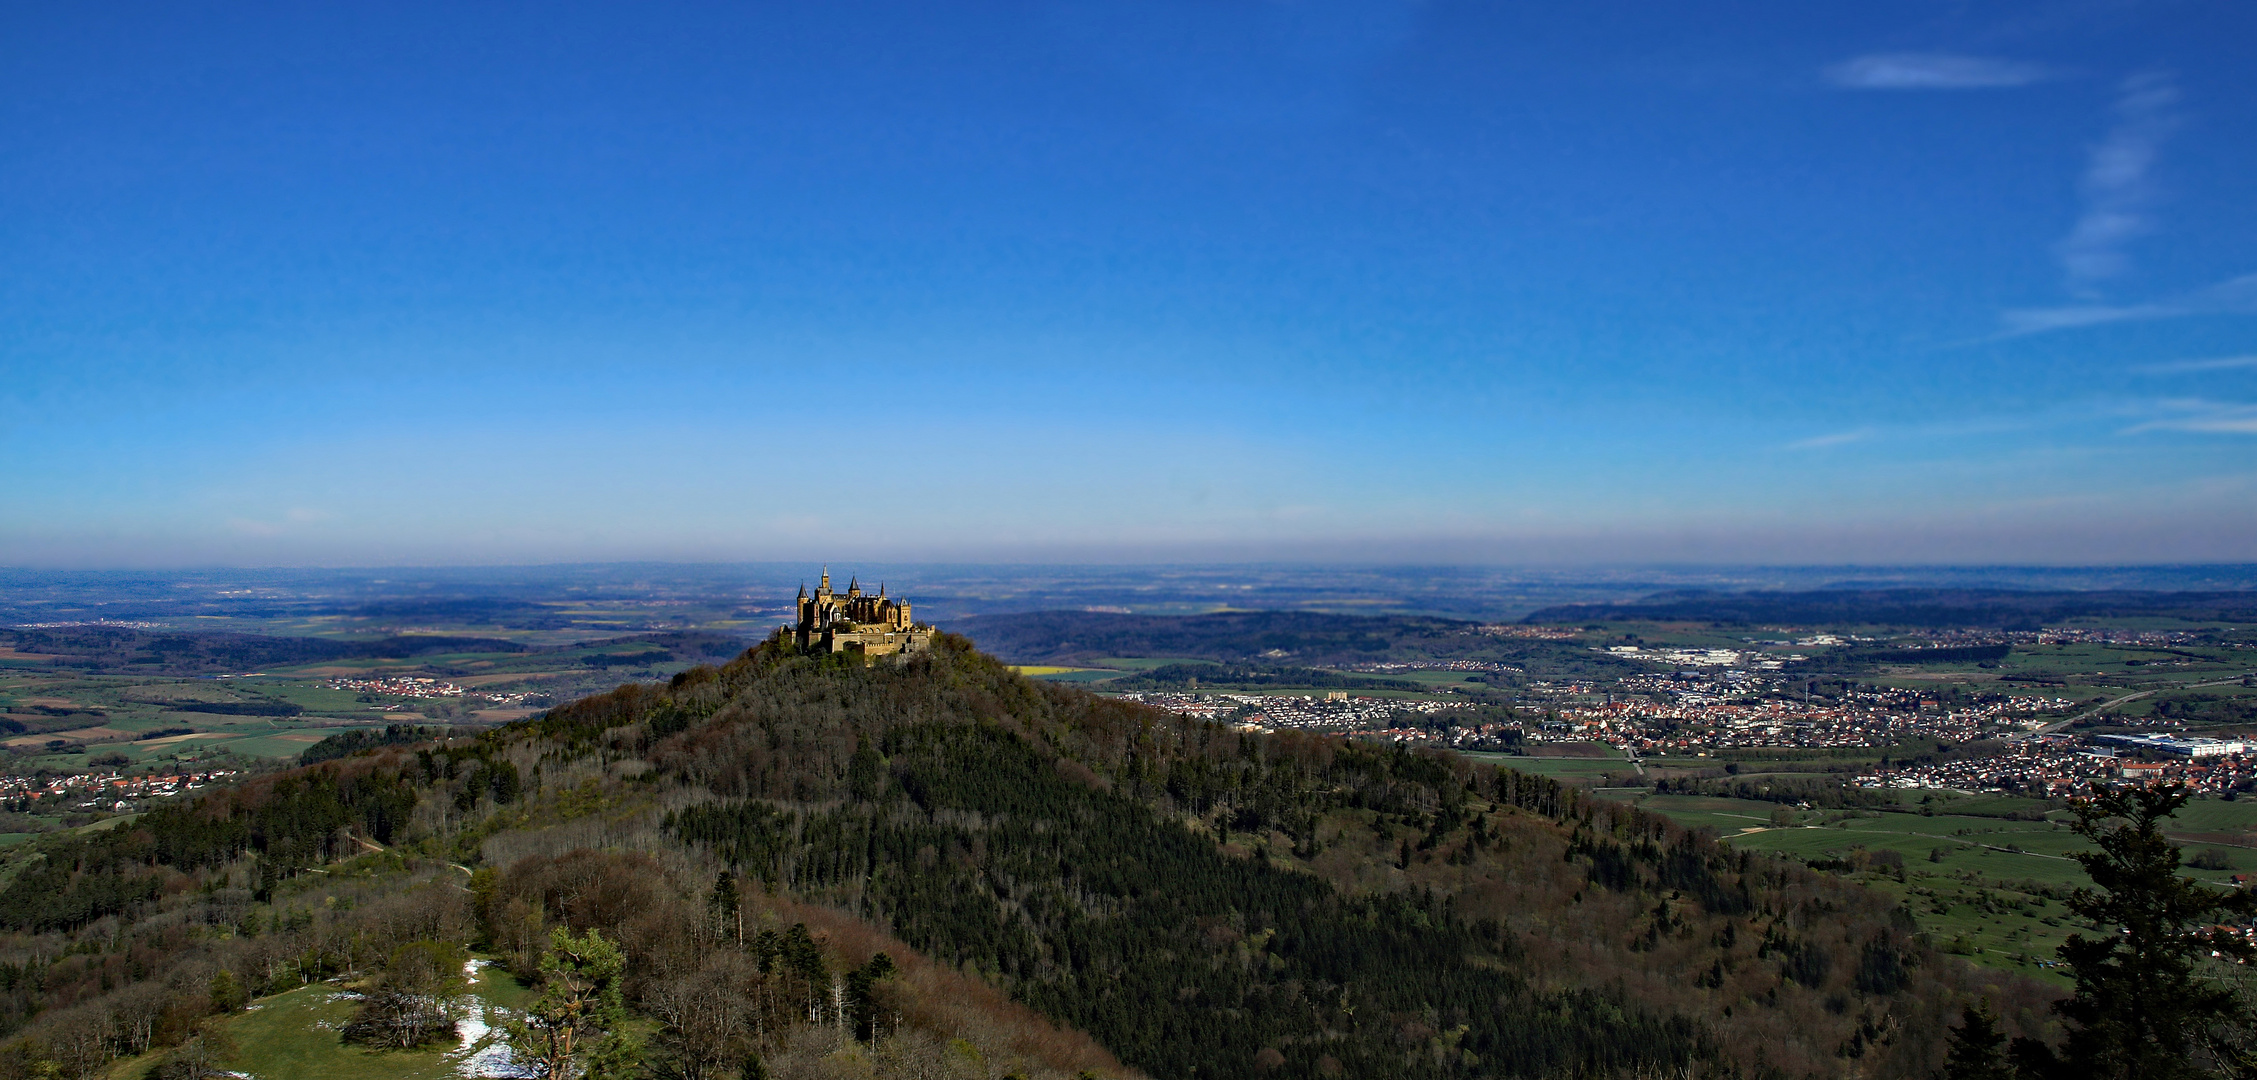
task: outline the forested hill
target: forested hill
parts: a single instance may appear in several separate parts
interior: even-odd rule
[[[669,814],[666,831],[785,894],[868,918],[940,962],[973,971],[1155,1075],[1521,1076],[1695,1070],[1922,1077],[1937,1062],[1952,1004],[1977,989],[2037,1026],[2032,989],[1933,954],[1910,939],[1910,920],[1884,900],[1796,865],[1752,859],[1642,812],[1509,770],[1326,737],[1251,735],[1015,676],[959,638],[945,637],[935,654],[895,666],[794,657],[770,647],[722,668],[688,671],[667,688],[629,687],[558,710],[534,728],[545,738],[632,751],[672,784],[718,797]]]
[[[277,776],[103,833],[52,841],[0,896],[0,1021],[27,1033],[0,1061],[58,1060],[63,1047],[195,1048],[240,987],[257,994],[336,977],[380,1004],[417,947],[471,941],[530,978],[557,957],[548,930],[596,931],[624,945],[623,1003],[647,1018],[646,1061],[662,1076],[1148,1075],[1158,1077],[1928,1076],[1959,1005],[1980,994],[2004,1013],[2009,1030],[2040,1032],[2045,994],[1925,949],[1898,908],[1828,875],[1731,851],[1658,818],[1511,770],[1329,737],[1248,734],[1021,677],[948,634],[931,654],[896,663],[797,655],[779,641],[659,685],[630,685],[470,741],[379,748]]]
[[[1896,588],[1892,589],[1837,589],[1785,592],[1720,592],[1700,589],[1660,592],[1628,603],[1561,605],[1532,612],[1524,623],[1571,624],[1617,620],[1695,621],[1751,624],[1772,623],[1836,626],[1863,624],[1930,628],[1986,627],[2032,629],[2086,617],[2155,617],[2238,622],[2257,620],[2257,591],[2170,592],[2126,590],[2094,591]]]

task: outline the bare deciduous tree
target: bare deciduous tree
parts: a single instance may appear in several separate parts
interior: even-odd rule
[[[753,1016],[753,1001],[744,988],[755,976],[742,955],[732,951],[715,955],[701,969],[655,979],[644,993],[644,1006],[665,1025],[665,1042],[674,1053],[678,1068],[687,1080],[711,1080],[728,1074],[733,1065],[750,1051],[749,1040]]]

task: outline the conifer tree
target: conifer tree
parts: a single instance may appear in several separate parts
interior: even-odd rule
[[[1948,1030],[1946,1063],[1937,1080],[2014,1080],[2015,1074],[2006,1054],[2006,1039],[1988,1002],[1964,1008],[1960,1025]]]
[[[742,924],[741,901],[735,873],[724,871],[718,875],[713,889],[708,899],[708,905],[716,927],[720,933],[727,935],[730,941],[742,943]]]
[[[2172,1080],[2210,1075],[2194,1058],[2210,1028],[2241,1019],[2236,994],[2197,970],[2214,951],[2247,959],[2252,950],[2236,939],[2208,931],[2223,915],[2246,906],[2242,897],[2224,893],[2178,873],[2181,850],[2162,833],[2162,823],[2188,801],[2187,789],[2176,784],[2109,790],[2099,786],[2073,806],[2076,833],[2092,842],[2096,850],[2074,854],[2097,887],[2077,889],[2067,904],[2076,915],[2099,928],[2097,936],[2072,935],[2058,951],[2075,978],[2075,994],[2054,1006],[2070,1027],[2059,1052],[2028,1039],[2016,1040],[2013,1055],[2032,1080]]]
[[[534,1003],[505,1026],[506,1038],[515,1062],[545,1080],[594,1080],[631,1075],[641,1055],[641,1048],[621,1026],[625,1017],[622,984],[626,958],[620,948],[592,927],[584,936],[575,936],[565,927],[553,930],[550,946],[539,965],[543,989]]]

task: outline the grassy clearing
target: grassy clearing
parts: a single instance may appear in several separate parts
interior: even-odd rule
[[[2068,856],[2090,846],[2067,828],[2067,814],[2058,811],[2038,820],[2014,820],[2000,815],[2045,811],[2043,801],[2005,797],[1945,798],[1920,811],[1920,793],[1906,793],[1906,811],[1805,811],[1761,801],[1640,793],[1638,789],[1600,789],[1603,795],[1622,798],[1690,826],[1711,828],[1736,848],[1810,862],[1837,864],[1835,871],[1900,900],[1933,944],[1987,965],[2063,982],[2053,951],[2077,928],[2062,902],[2069,890],[2090,884],[2080,865]],[[2220,832],[2257,826],[2257,803],[2203,799],[2183,809],[2172,832]],[[2226,886],[2232,872],[2257,867],[2257,851],[2226,851],[2232,869],[2185,871],[2200,880]],[[1901,859],[1901,868],[1890,866],[1886,851]]]
[[[455,1044],[410,1051],[374,1051],[342,1042],[339,1033],[354,1011],[354,1003],[331,984],[315,984],[266,998],[225,1023],[239,1050],[229,1067],[258,1080],[460,1080],[460,1060],[486,1042]],[[488,1006],[504,1009],[521,1008],[533,993],[499,968],[481,967],[466,1000],[473,1010]],[[120,1062],[110,1073],[114,1080],[138,1080],[161,1058],[161,1054]]]
[[[353,1013],[354,1005],[331,986],[316,984],[267,999],[257,1008],[227,1022],[239,1052],[230,1065],[262,1080],[287,1077],[308,1080],[431,1080],[458,1075],[442,1049],[377,1052],[344,1043],[337,1033]]]

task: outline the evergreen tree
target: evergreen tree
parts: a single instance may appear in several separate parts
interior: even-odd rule
[[[630,1075],[640,1056],[640,1046],[621,1027],[626,1015],[622,991],[625,957],[620,948],[593,928],[578,938],[560,926],[552,932],[550,947],[539,964],[543,990],[533,1004],[506,1025],[506,1037],[514,1059],[544,1080],[593,1080]]]
[[[866,965],[849,973],[846,980],[848,1013],[856,1039],[870,1041],[884,1032],[885,1019],[878,991],[879,984],[895,975],[898,969],[888,953],[878,951]]]
[[[2075,994],[2054,1007],[2071,1026],[2059,1052],[2025,1039],[2016,1041],[2015,1056],[2024,1071],[2042,1080],[2168,1080],[2209,1075],[2194,1059],[2210,1028],[2235,1022],[2242,1010],[2230,989],[2196,971],[2213,950],[2246,959],[2252,950],[2235,939],[2208,931],[2224,915],[2245,906],[2243,899],[2179,875],[2180,851],[2162,832],[2162,824],[2189,798],[2182,784],[2109,790],[2096,786],[2090,796],[2074,804],[2075,832],[2092,842],[2096,850],[2074,854],[2098,888],[2079,888],[2068,902],[2075,915],[2100,928],[2100,936],[2073,935],[2058,951],[2075,978]]]
[[[724,871],[718,875],[713,889],[708,899],[708,907],[718,932],[727,936],[733,942],[742,942],[742,925],[741,900],[735,873]]]
[[[1947,1061],[1937,1080],[2014,1080],[2015,1072],[2007,1058],[2005,1036],[1998,1026],[1996,1017],[1985,1003],[1964,1008],[1960,1025],[1947,1031]]]

